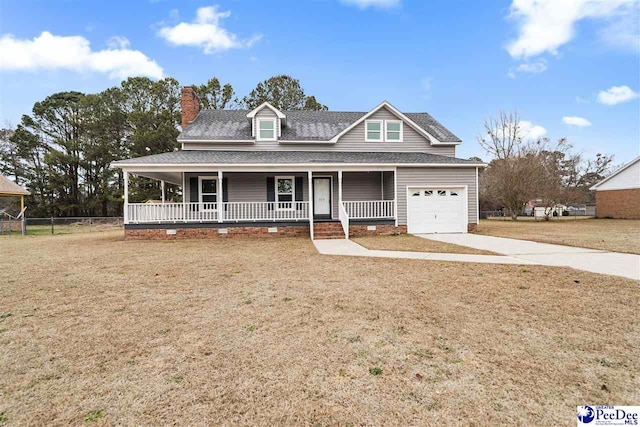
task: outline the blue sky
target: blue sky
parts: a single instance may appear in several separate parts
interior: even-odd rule
[[[404,112],[429,112],[464,140],[457,153],[459,157],[486,156],[474,140],[485,119],[501,110],[516,109],[527,124],[531,136],[568,137],[577,149],[591,155],[600,152],[615,154],[617,165],[636,157],[640,150],[640,0],[549,0],[479,1],[445,0],[415,1],[406,0],[224,1],[157,0],[92,2],[76,0],[0,2],[0,122],[18,123],[22,114],[29,113],[34,103],[57,91],[74,90],[93,93],[117,84],[127,75],[172,76],[184,84],[199,84],[214,76],[233,85],[238,95],[244,95],[260,81],[282,72],[300,79],[306,91],[333,110],[366,111],[386,99]]]

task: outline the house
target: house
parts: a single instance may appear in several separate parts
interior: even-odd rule
[[[640,219],[640,155],[633,160],[619,169],[609,176],[590,188],[596,191],[596,217],[603,217],[629,219]]]
[[[1,233],[21,230],[24,235],[26,231],[25,209],[24,202],[24,197],[30,195],[31,193],[19,185],[5,177],[0,175],[0,198],[8,197],[9,198],[20,197],[20,213],[15,217],[7,213],[5,208],[0,208],[0,235]]]
[[[123,170],[125,186],[125,235],[129,238],[231,237],[237,235],[276,236],[309,236],[313,238],[343,238],[356,235],[394,233],[465,233],[476,228],[478,221],[478,168],[485,167],[484,163],[456,158],[456,148],[462,141],[427,113],[403,113],[386,101],[367,112],[303,111],[281,111],[266,102],[253,110],[200,110],[197,94],[192,87],[183,87],[181,97],[182,117],[181,150],[114,162],[114,166]],[[128,180],[130,173],[182,186],[182,202],[166,202],[163,195],[161,203],[130,203],[128,199]]]

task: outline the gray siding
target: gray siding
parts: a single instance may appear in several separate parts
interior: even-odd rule
[[[365,123],[363,122],[347,133],[334,144],[325,144],[313,142],[294,144],[275,141],[264,141],[233,143],[207,143],[203,142],[191,143],[183,143],[183,150],[201,149],[212,150],[238,150],[242,151],[267,150],[298,151],[324,151],[375,152],[379,151],[398,152],[423,152],[447,156],[455,157],[455,145],[441,146],[434,146],[424,137],[406,124],[403,125],[403,142],[365,142]],[[371,119],[383,119],[397,120],[396,116],[384,108],[372,115]],[[256,117],[273,117],[277,115],[267,107],[257,113]],[[278,118],[277,126],[281,125]]]
[[[355,201],[378,200],[382,200],[382,190],[381,171],[373,171],[371,172],[343,172],[343,200],[348,201]]]
[[[303,200],[307,202],[309,198],[308,185],[308,178],[307,173],[289,173],[285,172],[271,173],[240,173],[236,172],[232,173],[223,173],[223,178],[227,178],[228,196],[229,202],[247,202],[251,201],[260,202],[267,202],[266,178],[278,176],[298,176],[303,177]],[[216,176],[217,172],[211,173],[185,173],[185,200],[190,203],[190,185],[189,178],[200,176]]]
[[[476,170],[475,166],[467,168],[397,168],[398,214],[398,223],[405,225],[407,220],[407,187],[420,186],[428,187],[435,186],[468,186],[468,223],[477,223],[477,203]]]
[[[395,196],[394,187],[394,173],[389,171],[385,171],[383,175],[383,200],[393,200]]]

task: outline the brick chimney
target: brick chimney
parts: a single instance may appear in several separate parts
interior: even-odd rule
[[[182,88],[181,95],[181,126],[183,131],[188,124],[194,120],[198,114],[200,110],[200,104],[199,99],[194,86],[186,86]]]

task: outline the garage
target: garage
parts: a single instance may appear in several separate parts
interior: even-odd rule
[[[407,223],[408,233],[459,233],[466,232],[467,228],[466,200],[467,200],[465,188],[425,187],[409,187],[407,197],[407,208],[408,214]]]

